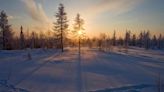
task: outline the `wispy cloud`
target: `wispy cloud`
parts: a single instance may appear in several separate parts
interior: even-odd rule
[[[15,18],[11,15],[9,15],[8,18],[10,20],[14,19]]]
[[[22,0],[24,3],[27,9],[30,16],[35,20],[39,22],[48,22],[48,19],[43,9],[41,4],[37,4],[34,0]]]
[[[140,4],[142,1],[145,1],[143,0],[97,0],[99,1],[95,4],[92,5],[92,7],[91,5],[89,9],[87,9],[87,12],[91,12],[89,13],[85,13],[88,14],[95,15],[100,14],[106,12],[110,12],[116,14],[121,14],[131,10],[136,7],[136,5]]]
[[[51,28],[51,21],[47,16],[41,4],[36,2],[35,0],[20,0],[24,2],[22,3],[24,3],[28,13],[31,18],[35,21],[36,21],[38,26],[33,27],[35,28],[38,28],[40,30],[45,30],[49,29],[50,26]]]
[[[133,10],[136,6],[146,0],[93,0],[89,2],[90,4],[85,5],[86,3],[79,8],[79,11],[82,10],[84,11],[81,11],[82,15],[90,20],[90,18],[93,18],[102,14],[103,13],[108,12],[112,14],[119,15],[117,14],[122,14],[129,11]],[[33,20],[37,22],[33,28],[41,30],[45,30],[53,28],[52,27],[52,19],[49,19],[46,14],[41,4],[37,2],[35,1],[37,0],[22,0],[26,7],[27,11],[29,15]],[[77,2],[77,3],[73,3],[72,6],[78,3],[80,1],[83,2],[88,2],[88,0],[72,0],[72,2]],[[72,15],[71,14],[74,14],[75,11],[72,11],[72,9],[70,9],[69,13],[71,12],[73,13],[69,14],[72,16],[71,17],[75,15]],[[67,0],[63,0],[64,3],[64,1],[66,2]],[[76,8],[75,6],[74,8]]]

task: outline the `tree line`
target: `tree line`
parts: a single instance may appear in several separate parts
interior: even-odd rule
[[[20,26],[20,30],[19,36],[14,36],[14,31],[13,31],[11,26],[8,21],[8,17],[6,13],[3,11],[0,12],[0,49],[7,50],[17,49],[34,48],[58,48],[62,50],[62,52],[64,51],[64,47],[70,46],[74,47],[78,45],[77,41],[77,37],[80,37],[82,46],[86,46],[99,48],[100,50],[105,49],[112,49],[113,46],[128,48],[129,46],[133,46],[148,49],[163,49],[164,47],[164,38],[161,33],[159,36],[155,35],[151,35],[150,31],[142,31],[137,35],[130,32],[132,31],[126,30],[125,35],[124,37],[118,37],[117,39],[116,31],[113,32],[113,36],[109,37],[107,33],[101,33],[99,37],[97,37],[89,38],[85,36],[84,27],[83,29],[84,22],[79,13],[76,16],[74,20],[73,28],[71,31],[69,28],[67,14],[65,11],[65,8],[63,4],[59,4],[58,11],[55,15],[56,20],[53,24],[54,26],[52,31],[50,30],[46,31],[46,35],[44,32],[32,32],[28,30],[24,31],[24,30],[23,26]],[[67,35],[71,33],[72,37],[70,39]],[[81,36],[78,35],[80,34]]]
[[[161,33],[160,35],[159,33],[159,36],[155,35],[151,35],[150,31],[142,31],[137,35],[132,33],[131,31],[127,30],[126,31],[124,37],[117,37],[116,35],[116,31],[114,31],[112,37],[111,37],[107,34],[106,33],[102,33],[97,37],[91,39],[87,39],[86,42],[89,47],[98,47],[100,51],[101,50],[104,50],[109,49],[107,50],[112,50],[112,47],[116,46],[116,47],[128,49],[130,47],[135,46],[133,47],[145,48],[146,50],[151,49],[164,49],[164,38]]]
[[[29,32],[29,30],[24,31],[23,28],[23,26],[20,27],[20,35],[15,37],[14,35],[14,31],[12,30],[11,26],[8,21],[8,17],[5,11],[1,11],[0,14],[0,49],[7,50],[17,49],[34,48],[59,48],[63,51],[62,52],[64,51],[64,46],[66,46],[70,43],[74,43],[73,42],[68,36],[69,31],[70,31],[68,28],[69,27],[68,22],[69,22],[67,18],[67,14],[65,11],[65,6],[64,8],[63,4],[59,4],[58,11],[55,15],[56,19],[57,20],[53,23],[54,25],[54,27],[52,31],[50,30],[46,31],[46,35],[44,32]],[[77,14],[77,16],[75,18],[74,28],[71,32],[74,36],[76,39],[77,30],[81,29],[82,27],[83,22],[80,16],[80,14]],[[77,25],[81,25],[81,28],[77,27]]]

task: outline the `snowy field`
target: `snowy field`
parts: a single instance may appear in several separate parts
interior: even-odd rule
[[[42,49],[30,50],[32,58],[31,60],[28,59],[26,50],[5,51],[1,50],[0,53],[0,92],[158,92],[158,85],[160,80],[161,87],[161,92],[164,92],[164,53],[163,51],[147,50],[147,51],[143,49],[131,47],[128,51],[121,50],[121,51],[115,48],[113,52],[102,52],[95,49],[83,48],[80,55],[76,49],[69,48],[63,53],[54,49],[44,50]]]

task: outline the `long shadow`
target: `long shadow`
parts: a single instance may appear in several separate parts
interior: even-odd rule
[[[78,55],[77,68],[77,88],[78,92],[83,92],[82,85],[82,80],[83,82],[82,77],[82,73],[81,60],[81,52],[79,52]]]
[[[37,71],[49,62],[51,60],[47,60],[41,64],[37,67],[28,73],[27,76],[24,77],[14,84],[17,85],[18,85],[22,82],[28,78]],[[52,57],[56,57],[60,55],[58,54],[56,55]]]
[[[7,80],[0,80],[0,92],[9,92],[10,89],[10,92],[31,92],[26,89],[18,88],[14,86],[16,85],[12,85],[8,83],[7,84]]]
[[[136,90],[142,90],[142,89],[150,87],[154,87],[154,85],[146,84],[140,84],[138,85],[126,86],[115,88],[113,88],[109,89],[111,88],[101,89],[103,90],[89,91],[90,92],[115,92],[120,91],[118,92],[122,91],[134,92],[140,92]],[[131,91],[129,91],[129,90],[130,90]]]

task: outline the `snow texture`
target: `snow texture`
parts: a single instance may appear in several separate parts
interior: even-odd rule
[[[28,50],[15,50],[11,51],[1,50],[0,53],[0,92],[157,92],[158,88],[158,78],[160,73],[161,88],[162,92],[164,91],[163,84],[164,86],[164,56],[163,58],[164,53],[163,51],[147,50],[131,47],[126,53],[123,48],[121,52],[118,48],[114,48],[112,52],[101,52],[96,49],[82,48],[80,56],[76,48],[67,48],[64,53],[60,53],[60,51],[53,49],[39,49],[29,50],[32,58],[30,61],[28,58]]]

